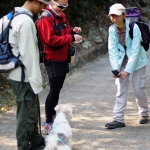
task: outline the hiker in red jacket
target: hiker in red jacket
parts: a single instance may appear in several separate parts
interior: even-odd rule
[[[69,45],[74,41],[78,42],[82,40],[82,36],[81,36],[77,34],[81,32],[81,27],[75,27],[72,29],[67,21],[65,14],[63,12],[68,6],[68,0],[53,0],[52,2],[51,0],[51,5],[48,5],[43,13],[47,13],[47,15],[43,17],[40,18],[37,23],[37,28],[42,45],[44,48],[44,52],[45,58],[44,62],[47,72],[49,78],[50,90],[50,91],[46,99],[45,105],[46,121],[44,125],[44,134],[48,134],[51,129],[52,124],[55,117],[56,112],[55,112],[54,108],[57,104],[59,99],[59,94],[64,82],[66,75],[69,71],[69,66],[67,61],[68,51]]]

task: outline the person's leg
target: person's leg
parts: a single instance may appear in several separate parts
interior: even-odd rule
[[[146,83],[146,67],[144,67],[134,72],[132,76],[133,88],[135,93],[136,99],[137,104],[139,108],[139,114],[144,117],[146,117],[150,116],[148,114],[149,109],[148,111],[148,104],[147,97],[145,89]],[[146,118],[145,121],[147,121],[143,123],[145,123],[149,120]]]
[[[58,103],[59,98],[59,94],[64,82],[66,74],[65,76],[56,77],[52,78],[49,78],[50,87],[50,91],[46,99],[45,106],[46,122],[44,124],[44,129],[43,134],[48,134],[50,131],[52,127],[52,124],[54,120],[56,113],[54,109],[55,107]]]
[[[27,109],[24,103],[24,102],[17,102],[17,120],[17,130],[16,134],[18,143],[18,149],[21,150],[26,150],[30,148],[30,141],[32,145],[32,146],[36,146],[40,143],[42,139],[41,134],[40,136],[38,132],[37,121],[38,121],[37,108],[36,104],[34,104],[31,108]],[[26,102],[28,105],[32,105],[32,102],[30,101],[26,101]]]
[[[41,142],[42,138],[40,134],[38,132],[38,126],[37,128],[38,120],[37,103],[36,96],[31,89],[30,91],[30,85],[29,83],[25,83],[21,84],[20,82],[10,80],[10,84],[13,90],[16,95],[17,109],[17,123],[16,136],[17,140],[18,150],[30,150],[28,149],[32,146],[30,145],[37,145]]]
[[[126,107],[127,103],[127,95],[128,89],[129,75],[127,75],[127,77],[123,79],[117,78],[115,84],[116,82],[117,87],[116,100],[116,101],[113,111],[113,120],[124,123],[124,111]]]
[[[53,117],[56,113],[54,109],[55,107],[58,103],[60,91],[63,85],[65,78],[65,76],[61,76],[59,77],[49,78],[50,87],[50,91],[46,99],[45,106],[46,119],[46,123],[50,123],[53,122]]]
[[[63,77],[62,75],[60,86],[60,92],[63,86],[64,82],[64,81],[66,77],[66,75],[64,75]],[[58,103],[59,99],[58,97],[58,101],[55,101],[54,107],[55,109],[55,107]],[[55,115],[53,115],[54,118],[53,119],[55,118]],[[55,110],[54,109],[55,114],[56,114]]]
[[[113,111],[113,121],[105,124],[105,128],[106,127],[110,129],[118,128],[119,127],[123,127],[125,126],[124,119],[124,111],[126,107],[127,103],[127,93],[128,89],[129,75],[127,75],[126,78],[122,79],[118,78],[116,78],[115,82],[117,86],[116,101]]]

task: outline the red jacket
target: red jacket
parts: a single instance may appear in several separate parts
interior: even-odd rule
[[[45,55],[45,59],[49,61],[59,62],[68,60],[67,59],[68,51],[68,47],[74,39],[73,37],[72,30],[70,27],[69,23],[67,21],[65,14],[63,13],[59,16],[52,11],[49,7],[49,6],[45,9],[49,11],[53,14],[53,16],[51,15],[48,17],[44,17],[39,20],[36,25],[37,27],[38,33],[43,47],[45,42],[45,49],[44,51]],[[54,31],[54,27],[56,28],[58,24],[59,25],[63,23],[63,28],[55,29]],[[56,25],[54,25],[55,23]]]

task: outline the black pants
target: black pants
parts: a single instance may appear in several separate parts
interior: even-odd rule
[[[60,91],[62,88],[66,75],[62,76],[49,78],[50,87],[50,91],[46,99],[45,106],[46,119],[46,123],[50,123],[54,120],[52,119],[53,117],[56,113],[54,109],[55,107],[58,103]]]

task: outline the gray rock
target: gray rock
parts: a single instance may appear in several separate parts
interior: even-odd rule
[[[83,48],[87,49],[91,47],[93,45],[88,41],[86,41],[82,43]]]

